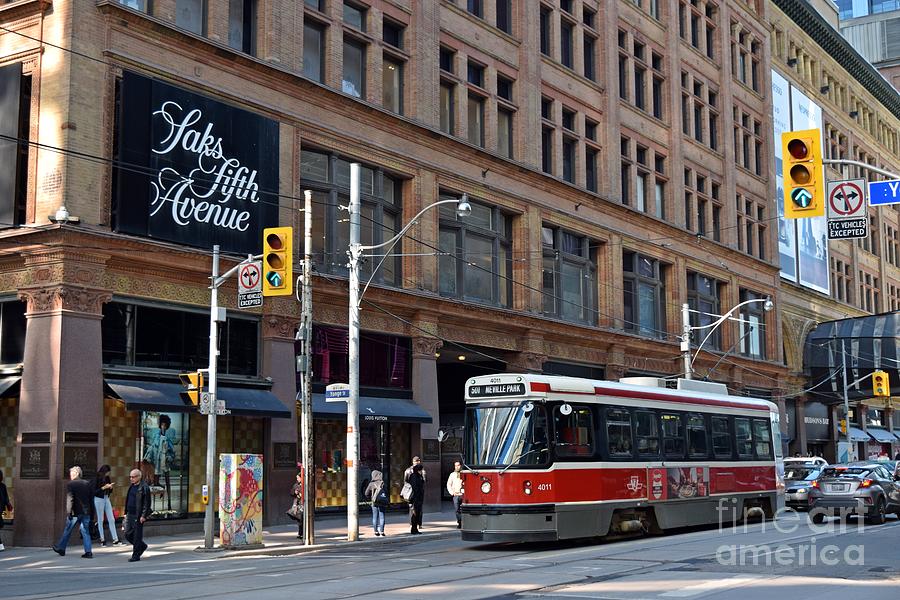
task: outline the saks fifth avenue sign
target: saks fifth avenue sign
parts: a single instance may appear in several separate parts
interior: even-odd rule
[[[120,155],[124,166],[117,171],[116,208],[116,230],[209,249],[218,243],[224,252],[255,253],[259,251],[262,228],[278,224],[278,124],[271,120],[167,84],[131,73],[125,73],[122,82],[120,113],[118,122]],[[144,169],[132,168],[135,163]]]

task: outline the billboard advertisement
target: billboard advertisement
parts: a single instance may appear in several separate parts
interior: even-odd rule
[[[776,191],[775,204],[777,208],[778,222],[778,243],[780,262],[781,277],[797,283],[796,223],[794,219],[784,219],[784,184],[782,172],[782,149],[780,140],[783,133],[791,130],[791,118],[790,89],[788,81],[773,69],[772,76],[773,118],[774,130],[774,160],[775,168],[773,172],[776,184]]]

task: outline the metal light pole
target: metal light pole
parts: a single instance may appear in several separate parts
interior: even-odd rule
[[[848,385],[848,380],[849,374],[847,366],[845,346],[845,342],[843,339],[841,346],[842,354],[843,386],[844,419],[845,423],[845,433],[848,452],[848,462],[852,460],[853,450],[851,440],[849,414]]]
[[[217,369],[218,347],[217,341],[218,327],[218,306],[217,297],[219,273],[219,257],[220,249],[219,245],[213,245],[211,296],[209,350],[208,381],[209,396],[213,405],[208,413],[207,430],[206,479],[209,501],[206,506],[204,521],[204,548],[208,550],[213,548],[214,540],[214,520],[215,478],[216,468],[215,464],[216,452],[216,411],[215,402],[217,386]]]
[[[689,380],[692,379],[692,369],[690,347],[691,334],[690,315],[689,303],[682,303],[682,324],[683,328],[682,339],[680,348],[683,356],[684,372],[684,378]]]
[[[312,192],[308,190],[304,192],[304,259],[302,281],[301,311],[303,316],[301,326],[303,338],[303,365],[301,413],[301,455],[303,479],[303,500],[304,544],[312,546],[315,542],[314,521],[315,499],[315,471],[313,463],[312,378],[312,331],[313,327],[312,300]]]
[[[360,335],[359,320],[360,307],[359,276],[359,262],[362,252],[384,247],[388,247],[382,260],[373,270],[372,277],[397,243],[425,212],[441,204],[456,203],[456,214],[464,218],[472,212],[466,193],[456,200],[439,200],[422,209],[394,236],[388,240],[372,246],[363,246],[359,243],[360,237],[360,203],[359,198],[360,164],[353,162],[350,166],[351,184],[349,206],[349,264],[348,360],[349,396],[347,400],[347,439],[346,444],[348,541],[357,541],[359,537],[358,475],[359,421],[359,339]]]

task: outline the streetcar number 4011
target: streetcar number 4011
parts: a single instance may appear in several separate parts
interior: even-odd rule
[[[552,490],[552,484],[550,483],[541,483],[536,486],[536,487],[538,491],[548,491]]]

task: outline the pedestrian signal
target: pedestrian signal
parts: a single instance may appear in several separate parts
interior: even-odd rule
[[[873,390],[873,395],[877,397],[889,397],[890,395],[889,376],[887,372],[879,370],[873,372],[872,376]]]
[[[782,161],[784,185],[784,218],[800,218],[825,216],[825,185],[821,149],[821,135],[819,129],[802,130],[782,133]]]
[[[180,393],[181,400],[187,405],[198,406],[200,401],[200,394],[204,385],[204,379],[201,372],[191,372],[187,373],[181,373],[179,376],[181,382],[188,390]]]
[[[263,237],[263,297],[291,295],[293,288],[292,259],[292,247],[293,235],[291,227],[264,228]]]

